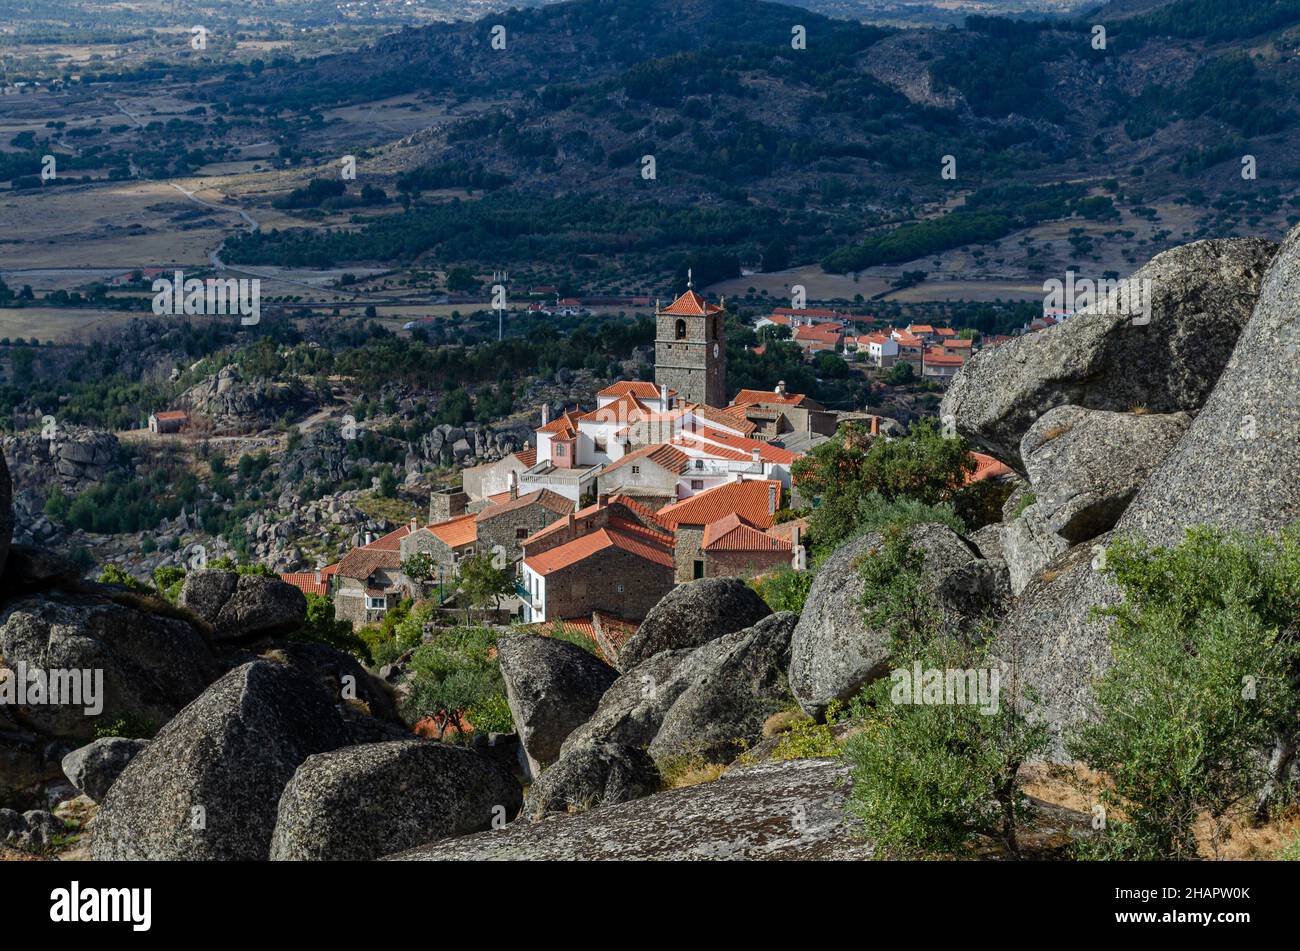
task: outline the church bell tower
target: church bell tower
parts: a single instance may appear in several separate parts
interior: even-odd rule
[[[726,373],[725,311],[723,306],[709,304],[694,291],[689,270],[687,290],[666,308],[656,307],[655,383],[677,390],[680,400],[720,407],[727,406]]]

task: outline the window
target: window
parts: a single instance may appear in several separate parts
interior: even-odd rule
[[[686,337],[686,322],[682,319],[677,319],[675,326],[675,339],[680,340],[684,340]]]
[[[527,538],[529,533],[527,527],[516,527],[516,539],[521,540]]]
[[[616,592],[619,594],[623,594],[625,589],[624,584],[620,582],[616,586]]]
[[[695,459],[695,470],[702,470],[704,467],[704,459]]]
[[[704,562],[698,559],[693,562],[693,579],[700,579],[704,577]]]
[[[367,609],[376,610],[386,610],[386,597],[375,597],[367,596],[366,601],[366,605]]]
[[[594,437],[594,446],[596,452],[604,453],[607,449],[607,442],[606,437],[602,436]]]
[[[691,487],[692,491],[701,491],[704,487],[704,481],[701,479],[692,479],[691,482]]]
[[[564,444],[556,444],[554,448],[555,448],[555,454],[558,456],[564,456],[566,453],[566,448]]]
[[[640,474],[640,469],[639,465],[631,465],[631,471],[633,475]]]

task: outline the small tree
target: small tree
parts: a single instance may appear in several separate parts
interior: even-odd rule
[[[510,594],[514,589],[514,573],[511,565],[495,566],[491,555],[479,554],[466,559],[461,565],[459,583],[460,590],[466,599],[466,622],[469,624],[471,607],[486,611],[487,607],[499,607],[500,597]]]

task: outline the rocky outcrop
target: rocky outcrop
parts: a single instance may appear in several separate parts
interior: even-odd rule
[[[276,578],[216,570],[193,570],[186,575],[178,601],[181,606],[190,610],[213,627],[213,641],[236,641],[290,633],[300,627],[306,617],[307,603],[301,590]]]
[[[580,744],[599,741],[637,747],[647,747],[653,740],[668,710],[689,684],[684,677],[676,676],[678,669],[693,652],[689,650],[660,652],[620,676],[605,693],[592,716],[570,734],[562,746],[561,755],[566,755]]]
[[[96,821],[90,853],[95,859],[196,860],[228,859],[255,860],[268,858],[280,794],[299,766],[310,756],[351,744],[353,736],[327,696],[313,680],[295,669],[267,661],[254,661],[231,670],[166,725],[146,748],[132,760],[108,792]]]
[[[604,860],[863,860],[873,855],[870,844],[858,840],[846,809],[849,768],[835,760],[808,759],[733,769],[714,782],[685,787],[574,816],[554,816],[535,823],[515,823],[501,830],[434,843],[391,856],[400,860],[520,860],[581,861]]]
[[[1003,527],[1001,539],[1002,557],[1007,567],[1011,593],[1016,596],[1020,595],[1036,575],[1070,547],[1068,542],[1053,532],[1038,503],[1034,502],[1025,507],[1021,513]]]
[[[97,740],[68,754],[62,761],[62,769],[69,782],[93,801],[100,802],[121,773],[135,756],[149,745],[147,740],[120,737],[105,737]]]
[[[1111,658],[1108,635],[1109,621],[1093,614],[1094,608],[1118,605],[1123,599],[1118,587],[1097,568],[1103,563],[1099,556],[1112,536],[1107,535],[1073,548],[1052,563],[1030,583],[1003,622],[993,649],[1001,669],[1002,689],[1022,704],[1031,718],[1049,724],[1055,758],[1064,758],[1063,742],[1070,729],[1091,716],[1092,683],[1110,666]]]
[[[520,786],[502,767],[468,749],[416,738],[355,746],[309,756],[296,771],[280,797],[270,851],[271,860],[366,860],[432,841],[500,827],[517,816],[523,803]]]
[[[1139,492],[1118,525],[1120,531],[1134,532],[1157,544],[1168,545],[1180,541],[1187,525],[1202,524],[1252,531],[1274,531],[1300,518],[1300,356],[1300,228],[1292,229],[1263,281],[1258,304],[1213,392],[1183,438]]]
[[[762,737],[763,722],[774,713],[792,704],[785,671],[789,670],[791,640],[799,617],[788,611],[769,616],[749,628],[711,642],[689,656],[675,674],[687,686],[668,709],[648,751],[657,761],[676,756],[700,757],[710,762],[729,762],[747,745]]]
[[[90,671],[92,680],[102,671],[102,711],[96,716],[86,714],[84,705],[29,704],[10,708],[16,722],[43,735],[82,740],[92,739],[96,726],[127,718],[141,725],[162,726],[217,678],[221,669],[202,633],[187,621],[149,612],[93,594],[30,595],[7,603],[0,612],[0,655],[5,666],[16,672],[20,663],[29,674],[34,670]]]
[[[296,417],[314,409],[315,403],[312,393],[296,377],[285,381],[259,378],[245,381],[237,367],[228,364],[215,375],[192,386],[179,397],[177,403],[193,415],[205,418],[216,434],[238,434],[255,432],[269,427],[285,416]]]
[[[67,833],[64,823],[46,810],[30,810],[21,814],[11,809],[0,809],[0,845],[8,845],[31,851],[43,850],[54,844],[56,837]]]
[[[739,578],[707,578],[681,585],[670,592],[655,605],[638,629],[619,652],[619,669],[626,671],[661,651],[698,647],[708,641],[750,626],[772,612],[759,596]]]
[[[618,677],[617,671],[577,645],[552,638],[530,635],[501,637],[497,644],[499,666],[505,682],[507,698],[515,726],[526,753],[532,775],[536,776],[559,757],[562,744],[572,731],[587,720],[595,710],[602,696]]]
[[[954,422],[957,432],[1023,472],[1019,443],[1035,421],[1049,410],[1062,405],[1125,412],[1140,406],[1153,413],[1196,411],[1207,401],[1260,295],[1264,275],[1277,249],[1273,243],[1257,239],[1227,239],[1196,242],[1161,253],[1132,275],[1132,279],[1152,281],[1150,320],[1144,324],[1116,308],[1094,308],[1080,313],[1056,325],[977,352],[949,388],[941,405],[941,416]],[[1286,279],[1274,281],[1276,294]]]
[[[529,818],[538,819],[549,813],[569,813],[610,806],[652,794],[659,788],[660,776],[652,757],[640,748],[610,743],[586,742],[574,748],[558,762],[543,773],[529,788],[525,805],[525,813]]]
[[[1192,421],[1188,414],[1138,414],[1086,409],[1076,406],[1061,406],[1047,412],[1031,426],[1019,448],[1037,501],[1035,506],[1047,529],[1071,544],[1083,542],[1112,529],[1136,493],[1177,444]]]
[[[869,626],[865,617],[865,583],[860,571],[862,560],[874,555],[884,542],[880,533],[869,533],[842,546],[818,570],[792,639],[789,685],[802,709],[820,718],[833,700],[846,700],[889,669],[890,633]],[[1001,564],[980,559],[965,541],[943,525],[929,524],[910,527],[906,532],[911,545],[923,553],[922,583],[946,629],[956,634],[973,633],[981,620],[997,615],[1006,607],[1006,573]]]

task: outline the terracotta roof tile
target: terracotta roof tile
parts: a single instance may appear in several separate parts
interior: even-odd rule
[[[741,389],[732,401],[731,407],[741,407],[763,403],[772,403],[782,405],[799,405],[808,399],[804,394],[779,394],[773,391],[763,391],[748,389]]]
[[[306,594],[328,595],[329,590],[329,579],[333,573],[327,574],[321,571],[319,582],[316,571],[309,572],[282,573],[278,576],[281,580],[298,588]]]
[[[639,399],[659,399],[661,395],[659,386],[653,382],[645,381],[631,381],[621,380],[599,391],[596,396],[605,397],[619,397],[625,395],[631,395]],[[676,395],[677,391],[669,389],[669,395]]]
[[[706,526],[702,548],[707,551],[791,551],[792,547],[790,543],[766,533],[744,522],[738,514],[732,513]]]
[[[673,568],[675,564],[671,549],[618,529],[604,528],[524,560],[524,564],[536,573],[543,576],[579,563],[603,551],[616,548],[665,567]]]
[[[693,290],[689,289],[660,313],[677,316],[704,316],[722,311],[721,307],[708,303]]]
[[[601,474],[603,476],[619,469],[625,465],[647,460],[656,464],[667,470],[680,475],[684,472],[688,464],[688,457],[680,450],[666,443],[656,443],[626,454],[606,467]]]
[[[778,508],[780,503],[781,483],[774,480],[755,479],[723,484],[661,509],[656,515],[661,524],[674,530],[682,524],[707,525],[731,513],[735,513],[754,526],[765,529],[773,525],[773,512],[770,506],[770,493],[774,486]]]
[[[445,544],[452,548],[456,548],[473,543],[477,540],[477,516],[471,513],[427,526],[428,530],[441,540]]]
[[[518,510],[535,504],[539,504],[561,517],[574,509],[573,501],[551,490],[543,488],[511,499],[507,490],[505,499],[482,510],[476,516],[478,521],[494,518],[502,514]]]

